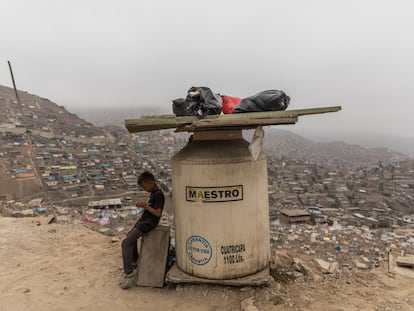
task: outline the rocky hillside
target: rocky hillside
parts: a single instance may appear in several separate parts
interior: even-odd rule
[[[61,136],[70,135],[81,138],[88,137],[96,137],[105,135],[102,128],[97,127],[65,109],[65,107],[60,106],[46,98],[44,98],[21,91],[19,91],[20,104],[16,101],[13,89],[4,86],[0,86],[0,128],[9,130],[18,128],[27,130],[34,131],[45,136]]]
[[[20,102],[16,102],[12,88],[0,86],[0,178],[1,194],[7,194],[13,198],[32,197],[43,191],[45,197],[53,201],[60,199],[79,198],[104,193],[109,195],[130,190],[130,183],[126,177],[132,177],[136,168],[148,163],[148,154],[157,154],[155,168],[159,168],[159,172],[167,181],[170,175],[165,169],[171,166],[170,159],[172,154],[166,153],[165,142],[172,142],[169,151],[181,149],[175,135],[168,132],[140,134],[139,147],[124,127],[114,126],[98,127],[45,98],[19,91]],[[274,127],[266,127],[266,146],[269,156],[302,160],[323,165],[330,165],[341,168],[375,165],[380,161],[385,164],[404,158],[403,154],[385,149],[370,149],[341,142],[331,143],[316,143],[287,131],[279,130]]]
[[[15,199],[28,200],[33,197],[40,196],[54,200],[64,198],[68,196],[73,197],[79,195],[75,192],[70,194],[67,190],[69,186],[78,186],[67,183],[56,191],[54,184],[60,179],[72,177],[79,176],[84,178],[85,174],[80,167],[80,163],[74,158],[74,154],[78,153],[92,145],[100,142],[104,143],[115,139],[105,128],[97,127],[49,100],[38,96],[19,91],[20,101],[17,103],[13,90],[7,87],[0,86],[0,195]],[[59,168],[68,168],[65,170]]]

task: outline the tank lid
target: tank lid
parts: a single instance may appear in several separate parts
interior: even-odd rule
[[[228,130],[206,131],[200,131],[194,132],[193,137],[194,141],[213,140],[226,140],[243,139],[242,133],[241,129],[237,130]]]

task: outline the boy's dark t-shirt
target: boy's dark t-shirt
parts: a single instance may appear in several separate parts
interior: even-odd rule
[[[135,225],[135,227],[143,233],[147,233],[158,225],[159,221],[160,218],[150,213],[149,211],[145,210],[143,213],[142,217],[139,219]],[[163,210],[165,200],[164,195],[161,189],[157,189],[150,194],[147,204],[154,208],[155,209],[159,209]]]

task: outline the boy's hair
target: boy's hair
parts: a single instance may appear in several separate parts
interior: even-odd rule
[[[154,181],[155,183],[155,178],[153,174],[147,171],[142,172],[138,178],[138,185],[143,185],[141,184],[146,183],[150,181]]]

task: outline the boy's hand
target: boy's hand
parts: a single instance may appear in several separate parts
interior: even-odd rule
[[[136,203],[136,207],[140,207],[146,209],[147,204],[143,201],[139,201]]]
[[[146,202],[142,201],[137,201],[136,206],[136,207],[140,207],[148,211],[152,214],[158,217],[161,217],[162,213],[162,209],[156,209],[147,204]]]

